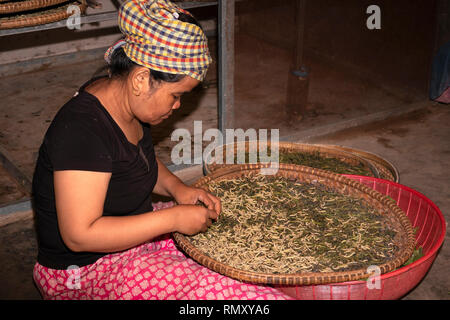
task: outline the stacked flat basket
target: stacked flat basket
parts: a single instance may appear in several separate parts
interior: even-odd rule
[[[445,237],[446,231],[446,222],[440,209],[428,198],[422,194],[406,186],[391,181],[369,177],[345,175],[346,177],[363,184],[368,187],[392,198],[410,221],[415,231],[416,248],[422,247],[423,256],[412,263],[381,275],[377,286],[369,288],[366,281],[353,281],[305,286],[278,286],[280,290],[293,297],[300,300],[389,300],[400,299],[418,285],[427,273],[436,257]]]
[[[0,29],[7,29],[28,27],[55,22],[69,18],[74,12],[68,8],[70,6],[77,6],[82,14],[86,11],[86,0],[26,0],[20,1],[0,0]]]
[[[340,175],[316,169],[299,166],[280,165],[282,173],[302,180],[317,179],[338,189],[345,189],[352,194],[363,198],[376,206],[383,208],[399,217],[405,229],[406,241],[396,256],[384,266],[377,286],[369,287],[366,281],[360,279],[367,277],[366,270],[354,270],[349,272],[329,274],[298,274],[294,275],[260,274],[234,269],[206,256],[196,248],[183,235],[174,234],[175,239],[183,250],[200,263],[218,272],[243,281],[270,284],[296,299],[311,300],[346,300],[399,299],[413,289],[423,278],[431,266],[444,240],[446,229],[446,223],[442,213],[432,201],[422,194],[399,183],[399,173],[392,163],[373,153],[347,147],[327,145],[292,144],[280,142],[280,150],[314,151],[326,156],[340,154],[339,159],[351,162],[357,160],[372,170],[373,176],[361,176],[344,174]],[[209,181],[223,177],[243,174],[239,171],[254,170],[264,164],[225,165],[212,163],[213,156],[209,153],[204,160],[203,169],[205,176],[197,181],[195,185],[199,187],[205,187]],[[412,250],[422,248],[423,256],[409,265],[402,265],[406,256],[411,254]]]
[[[393,181],[399,183],[400,179],[399,173],[396,167],[389,161],[376,154],[361,150],[353,148],[341,146],[333,145],[322,145],[322,146],[339,150],[353,154],[358,156],[370,162],[378,171],[379,177],[386,180]]]
[[[387,160],[376,154],[353,148],[334,145],[312,144],[299,143],[279,142],[278,145],[280,152],[317,153],[326,158],[335,158],[344,162],[350,165],[361,164],[370,172],[372,177],[385,179],[399,183],[399,173],[395,166]],[[236,152],[240,147],[246,152],[252,151],[257,153],[257,144],[249,141],[241,142],[223,145],[216,148],[209,153],[205,155],[203,163],[203,173],[207,175],[220,168],[226,167],[225,160],[227,149],[231,148]],[[221,149],[221,153],[223,157],[222,161],[218,162],[217,150]],[[270,149],[270,141],[266,144]]]
[[[326,171],[298,165],[280,164],[275,176],[293,179],[302,183],[318,183],[331,188],[337,192],[363,200],[376,209],[381,214],[387,215],[399,225],[399,235],[396,241],[397,250],[395,256],[385,263],[379,266],[382,273],[389,272],[400,266],[410,257],[413,252],[415,244],[413,230],[407,218],[391,199],[355,181],[348,179],[341,175]],[[226,265],[209,257],[192,245],[188,238],[181,234],[174,234],[175,239],[182,249],[198,262],[215,271],[239,280],[255,283],[277,285],[305,285],[331,283],[356,280],[370,276],[366,268],[339,272],[309,272],[290,274],[267,274],[241,270]],[[251,173],[256,173],[263,169],[271,168],[269,163],[259,163],[257,164],[245,164],[226,167],[217,170],[196,182],[193,186],[206,189],[210,181],[218,181],[224,179],[233,179]]]

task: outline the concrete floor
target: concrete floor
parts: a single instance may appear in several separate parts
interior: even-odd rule
[[[235,128],[280,128],[280,136],[291,136],[301,131],[331,124],[414,103],[423,100],[423,95],[397,87],[386,87],[382,84],[370,81],[326,61],[312,54],[305,54],[305,63],[311,70],[309,90],[309,104],[302,120],[289,125],[283,108],[286,100],[287,74],[289,67],[289,51],[268,44],[243,34],[238,34],[236,44],[235,110]],[[77,89],[104,65],[103,57],[83,63],[55,67],[45,66],[40,71],[4,77],[0,92],[0,145],[9,153],[17,167],[28,177],[32,177],[38,150],[44,134],[55,114],[62,105],[71,98]],[[182,106],[168,120],[155,127],[153,131],[156,148],[165,164],[170,164],[170,150],[177,142],[170,139],[171,132],[178,128],[186,128],[193,134],[193,120],[202,120],[203,131],[217,127],[217,88],[213,85],[198,89],[182,98]],[[215,63],[207,74],[207,83],[214,83],[216,76]],[[210,40],[211,51],[215,52],[215,40]]]
[[[438,205],[448,221],[450,217],[450,173],[446,170],[450,160],[450,107],[430,102],[422,95],[406,91],[402,88],[387,87],[369,81],[311,55],[304,58],[311,67],[310,92],[308,110],[302,121],[290,126],[286,123],[282,110],[285,97],[287,61],[288,52],[275,48],[244,35],[238,35],[236,50],[236,99],[235,128],[279,128],[281,136],[297,135],[299,141],[336,144],[359,148],[379,155],[394,163],[400,173],[400,182],[423,193]],[[38,148],[46,129],[57,110],[96,69],[103,64],[99,58],[81,65],[70,65],[54,68],[48,67],[37,72],[12,76],[3,79],[0,91],[0,146],[6,150],[20,170],[31,179]],[[29,218],[0,227],[0,261],[5,262],[0,265],[0,299],[40,299],[31,279],[31,273],[37,249],[33,220]],[[170,133],[177,128],[185,128],[193,132],[193,120],[203,120],[203,130],[217,126],[217,88],[213,85],[198,90],[184,99],[182,108],[163,124],[154,128],[157,153],[166,164],[170,164],[170,149],[176,142],[170,140]],[[424,280],[403,299],[450,299],[450,250],[448,236],[435,262]],[[419,106],[415,112],[396,118],[315,138],[302,139],[301,134],[309,129],[320,128],[385,110],[393,110],[414,104]],[[0,170],[1,185],[0,204],[22,199],[24,195],[7,174]],[[197,167],[188,172],[190,182],[201,175],[201,167]],[[210,81],[215,79],[214,67],[208,76]],[[270,63],[273,56],[277,56],[277,63]],[[256,58],[251,55],[256,51]]]

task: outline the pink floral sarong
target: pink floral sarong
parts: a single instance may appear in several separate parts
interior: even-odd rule
[[[123,252],[106,255],[90,265],[66,270],[58,270],[47,268],[37,263],[34,268],[33,275],[34,280],[44,299],[79,300],[156,300],[168,299],[177,300],[226,300],[230,299],[249,300],[284,300],[292,298],[280,291],[269,286],[262,286],[241,282],[219,274],[198,264],[178,250],[172,238],[168,234]],[[174,203],[160,203],[153,204],[156,211],[170,206]]]

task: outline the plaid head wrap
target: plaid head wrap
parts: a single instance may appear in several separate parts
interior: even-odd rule
[[[209,65],[212,60],[210,56],[206,37],[203,31],[196,25],[178,20],[179,13],[191,14],[177,6],[169,0],[129,0],[122,5],[119,11],[119,28],[126,37],[109,48],[105,55],[105,60],[109,62],[111,55],[116,48],[123,47],[126,54],[133,62],[157,71],[176,74],[184,74],[200,81],[204,79]]]

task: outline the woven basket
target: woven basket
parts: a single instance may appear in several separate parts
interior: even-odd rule
[[[399,207],[403,210],[415,229],[416,248],[422,247],[424,256],[412,263],[380,276],[378,287],[369,289],[366,281],[354,281],[330,284],[305,286],[280,286],[276,288],[296,299],[303,300],[381,300],[400,299],[418,285],[427,274],[437,256],[446,236],[446,222],[440,209],[428,198],[419,192],[408,187],[391,181],[369,177],[346,175],[345,176],[394,199]]]
[[[401,230],[396,238],[396,244],[399,249],[391,260],[379,266],[382,274],[389,272],[402,265],[412,254],[415,246],[414,233],[410,222],[404,213],[391,198],[384,196],[378,192],[371,189],[362,184],[344,177],[345,176],[309,167],[287,164],[280,164],[279,169],[276,176],[291,178],[307,183],[318,182],[333,189],[337,192],[364,200],[371,206],[375,208],[382,214],[388,214],[390,218]],[[291,285],[304,285],[332,283],[356,280],[369,277],[366,269],[362,269],[339,272],[326,272],[286,274],[269,274],[240,270],[224,264],[211,258],[198,249],[190,242],[189,238],[179,233],[174,233],[174,238],[182,250],[199,263],[221,274],[243,281],[262,284]],[[199,179],[193,186],[206,189],[210,181],[235,178],[270,167],[268,163],[234,165],[216,170],[210,175]]]
[[[376,167],[379,173],[380,178],[398,183],[400,180],[400,176],[398,171],[396,167],[392,163],[387,160],[376,154],[358,149],[347,147],[335,145],[322,145],[322,146],[335,149],[340,150],[357,155],[370,162],[374,166]]]
[[[54,8],[48,10],[44,8],[43,10],[23,15],[18,18],[13,16],[0,18],[0,29],[7,29],[28,27],[50,23],[60,21],[66,19],[70,17],[72,13],[67,11],[68,5],[75,5],[79,7],[82,14],[85,12],[87,6],[85,0],[82,0],[82,3],[75,1],[68,4],[65,4],[58,7],[56,9]]]
[[[56,5],[65,2],[67,2],[67,0],[26,0],[28,1],[13,2],[9,2],[4,4],[0,4],[0,14],[6,14],[11,13],[22,12],[40,8],[44,8],[50,6]]]
[[[362,164],[367,171],[371,172],[373,177],[380,178],[380,174],[376,166],[372,163],[358,155],[342,150],[324,145],[307,144],[283,142],[279,141],[279,152],[318,153],[325,158],[334,158],[342,161],[350,165],[358,165]],[[216,163],[217,157],[212,155],[213,151],[205,155],[203,162],[203,171],[204,175],[208,175],[218,169],[230,166],[229,164],[225,164],[226,154],[226,149],[234,146],[234,153],[236,154],[238,147],[245,147],[245,152],[249,152],[251,150],[257,151],[257,141],[244,141],[246,142],[241,142],[223,145],[214,149],[214,153],[216,155],[215,150],[222,149],[223,159],[223,164]],[[270,148],[271,143],[267,141],[268,148]]]

